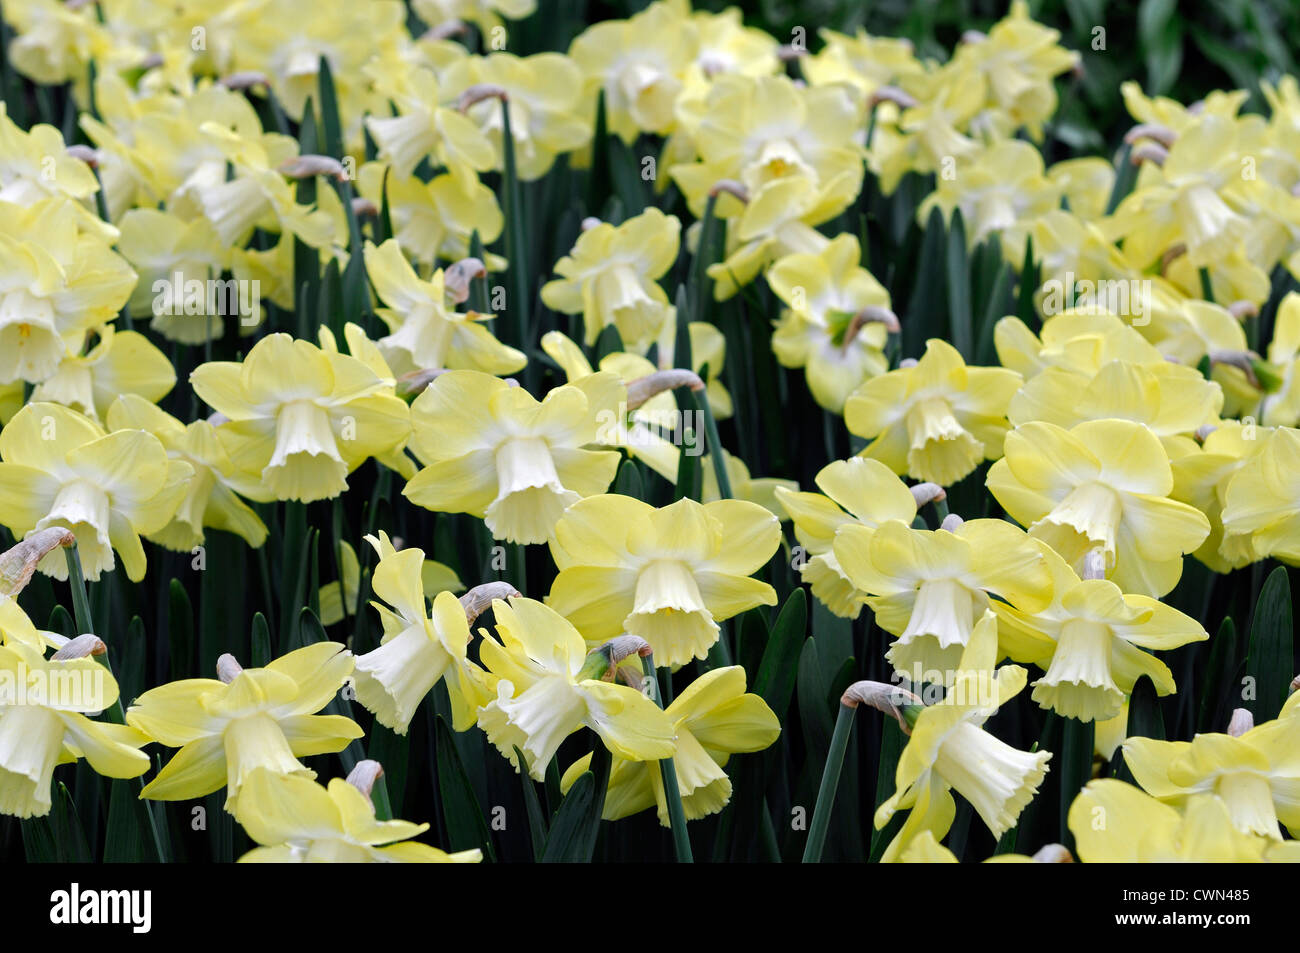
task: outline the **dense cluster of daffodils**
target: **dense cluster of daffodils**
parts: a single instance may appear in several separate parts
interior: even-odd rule
[[[70,113],[62,128],[27,121],[29,103],[0,102],[0,520],[14,546],[0,558],[0,686],[52,685],[51,691],[0,692],[0,814],[37,819],[53,810],[56,766],[80,760],[150,801],[194,801],[216,793],[253,844],[243,861],[475,862],[481,849],[445,852],[416,840],[430,825],[394,819],[363,724],[401,740],[437,698],[456,732],[478,732],[527,785],[597,800],[592,825],[651,811],[689,857],[688,823],[724,812],[734,797],[730,759],[787,743],[794,658],[738,650],[728,619],[772,620],[794,570],[829,617],[854,621],[878,671],[908,689],[860,680],[843,692],[842,715],[864,702],[895,718],[905,737],[880,801],[859,806],[886,834],[883,861],[946,861],[960,797],[1011,859],[1059,857],[1065,849],[1007,838],[1061,761],[1061,751],[999,736],[998,708],[1013,703],[1086,730],[1093,774],[1067,811],[1079,860],[1300,860],[1300,695],[1176,741],[1150,737],[1129,718],[1143,684],[1154,698],[1190,691],[1191,665],[1170,666],[1173,650],[1211,639],[1204,622],[1167,601],[1193,559],[1218,575],[1270,560],[1300,567],[1300,292],[1283,293],[1300,273],[1300,86],[1292,76],[1264,86],[1269,114],[1242,114],[1245,92],[1218,93],[1191,107],[1120,88],[1134,123],[1118,163],[1092,156],[1045,164],[1040,146],[1058,108],[1055,82],[1082,62],[1018,3],[988,33],[968,33],[946,63],[919,58],[905,40],[823,31],[817,53],[679,0],[586,28],[564,52],[508,53],[513,22],[535,15],[535,0],[178,1],[161,24],[149,2],[9,0],[7,65],[39,89],[65,87]],[[123,697],[111,672],[122,633],[90,630],[84,590],[120,574],[139,585],[165,553],[196,554],[219,532],[266,559],[290,519],[332,507],[335,547],[298,591],[338,641],[279,638],[246,669],[227,640],[214,668]],[[903,357],[899,333],[922,318],[891,299],[893,264],[869,259],[863,195],[895,196],[904,180],[925,185],[915,223],[939,220],[1018,274],[1025,309],[989,320],[982,344],[957,322]],[[804,388],[854,455],[821,461],[813,485],[763,473],[765,457],[734,455],[718,441],[718,422],[734,419],[753,337],[724,334],[713,314],[741,302],[757,307],[785,388]],[[523,190],[573,172],[610,175],[603,137],[644,153],[656,205],[576,219],[567,254],[526,267]],[[19,596],[39,576],[70,583],[78,633],[43,630]],[[453,538],[496,542],[492,572],[454,554]],[[978,490],[979,511],[949,512],[958,483]],[[827,816],[819,797],[807,857],[818,858]],[[845,756],[840,727],[829,749],[802,753],[818,765]],[[405,543],[400,527],[459,527]],[[356,637],[359,616],[379,619],[378,639]]]

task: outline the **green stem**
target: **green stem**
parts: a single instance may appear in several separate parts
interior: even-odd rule
[[[693,863],[693,856],[674,763],[672,757],[659,760],[659,764],[666,797],[676,857],[678,863]],[[652,679],[654,699],[662,709],[662,700],[659,682],[652,655],[648,655],[643,658],[643,670],[647,678]]]
[[[819,863],[828,827],[848,742],[852,728],[855,709],[841,704],[834,730],[810,827],[807,844],[802,859],[804,863]]]
[[[94,634],[85,580],[77,546],[73,545],[64,549],[67,565],[78,634]],[[167,861],[156,819],[150,804],[143,801],[142,806],[149,823],[152,837],[159,862]],[[120,694],[109,710],[110,720],[117,724],[126,724]],[[98,661],[112,674],[112,669],[106,654],[98,657]],[[144,784],[142,779],[136,778],[138,789],[143,790]]]
[[[949,514],[949,509],[946,498],[937,498],[932,503],[936,516],[936,529],[940,527]]]
[[[720,499],[731,499],[733,495],[723,450],[719,436],[716,422],[706,393],[694,394],[695,403],[704,420],[708,453],[712,462]],[[707,364],[701,368],[701,378],[706,380],[708,369]]]

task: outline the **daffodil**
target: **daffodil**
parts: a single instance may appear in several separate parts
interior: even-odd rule
[[[327,788],[308,778],[276,773],[259,767],[251,772],[244,786],[238,821],[259,846],[240,857],[239,863],[474,863],[483,859],[479,849],[449,854],[414,840],[430,826],[399,820],[379,821],[367,792],[360,789],[352,777],[331,779]]]
[[[1144,424],[1172,453],[1184,453],[1195,448],[1192,437],[1200,428],[1218,420],[1223,404],[1223,390],[1193,368],[1161,361],[1149,364],[1114,361],[1105,364],[1095,375],[1062,367],[1051,367],[1026,382],[1009,403],[1008,419],[1015,426],[1031,421],[1044,421],[1068,429],[1081,421],[1117,418]]]
[[[474,723],[477,709],[489,699],[482,671],[465,654],[471,636],[463,606],[449,590],[435,595],[431,615],[426,609],[423,582],[424,552],[416,548],[397,550],[384,532],[366,538],[379,556],[372,583],[374,593],[388,605],[372,603],[382,619],[384,634],[379,648],[357,657],[354,675],[357,701],[374,713],[378,721],[401,735],[405,733],[419,703],[439,681],[445,681],[451,701],[454,728],[464,731]]]
[[[1236,536],[1247,542],[1257,558],[1271,556],[1291,564],[1300,563],[1300,431],[1290,428],[1277,428],[1270,433],[1256,435],[1261,444],[1227,483],[1222,518],[1225,540]]]
[[[1006,410],[1021,381],[1019,373],[1002,368],[968,367],[955,348],[940,339],[931,339],[922,358],[914,366],[902,368],[866,381],[845,405],[845,420],[850,432],[873,440],[862,453],[883,462],[898,474],[949,486],[971,473],[982,460],[1000,458],[1007,429]]]
[[[53,126],[39,122],[24,131],[9,117],[6,106],[0,103],[0,201],[24,207],[30,206],[50,197],[64,197],[80,200],[87,199],[99,189],[94,173],[85,162],[69,154],[62,134]],[[13,47],[21,47],[22,39],[15,39]]]
[[[496,168],[503,168],[504,111],[508,111],[517,172],[522,181],[534,181],[547,173],[558,155],[580,149],[591,138],[593,114],[588,116],[583,101],[583,73],[573,60],[559,53],[542,53],[524,57],[502,52],[479,57],[466,57],[450,67],[443,76],[443,93],[450,98],[462,97],[477,87],[490,87],[495,94],[467,102],[466,114],[491,142],[496,154]],[[504,92],[504,98],[497,98],[496,91]]]
[[[93,581],[115,566],[114,551],[120,556],[129,579],[138,583],[144,576],[147,562],[139,536],[159,532],[171,521],[186,494],[186,484],[194,474],[189,464],[169,458],[158,438],[142,430],[120,430],[110,433],[80,413],[54,403],[29,403],[0,432],[0,521],[17,536],[57,525],[75,533],[85,578]],[[62,553],[52,553],[40,562],[41,571],[57,579],[67,579],[67,567]]]
[[[1022,425],[1006,437],[1006,456],[989,469],[987,487],[1009,515],[1054,549],[1081,574],[1089,554],[1098,550],[1104,557],[1105,574],[1123,591],[1160,597],[1174,588],[1182,572],[1182,556],[1198,548],[1210,532],[1209,520],[1199,510],[1169,498],[1174,485],[1168,456],[1158,437],[1144,425],[1118,418],[1083,422],[1068,430],[1049,423],[1033,422]]]
[[[267,537],[267,528],[258,515],[237,496],[230,483],[234,469],[213,425],[208,420],[198,420],[186,425],[138,395],[124,394],[108,408],[107,421],[110,430],[142,430],[154,435],[162,445],[169,459],[188,464],[193,473],[184,486],[184,494],[173,518],[161,529],[146,534],[149,539],[173,551],[190,552],[205,541],[205,527],[235,533],[254,548],[260,547]]]
[[[861,264],[858,241],[851,233],[836,237],[818,254],[793,254],[777,260],[766,274],[768,285],[787,306],[773,334],[772,345],[778,360],[786,367],[804,368],[807,385],[818,404],[835,413],[843,413],[845,401],[864,380],[887,372],[889,364],[883,353],[889,331],[897,327],[897,319],[890,310],[890,295]]]
[[[1172,460],[1171,467],[1175,479],[1171,498],[1191,505],[1205,514],[1212,530],[1193,555],[1217,573],[1226,573],[1254,562],[1262,558],[1255,548],[1253,532],[1226,527],[1223,519],[1228,490],[1238,474],[1268,442],[1269,429],[1226,420],[1218,422],[1205,437],[1201,446]]]
[[[314,778],[316,773],[302,765],[298,758],[341,751],[351,741],[362,736],[361,728],[347,716],[317,714],[340,690],[353,669],[353,656],[339,643],[319,642],[283,655],[263,668],[243,669],[228,654],[217,661],[220,679],[194,678],[171,682],[143,693],[126,712],[127,723],[162,745],[179,749],[142,792],[142,797],[160,800],[188,800],[227,788],[226,810],[238,815],[242,786],[259,767],[274,773]]]
[[[695,29],[684,5],[660,1],[625,20],[609,20],[594,24],[573,40],[568,54],[585,74],[593,113],[597,93],[603,92],[609,130],[630,145],[641,131],[659,134],[670,132],[675,122],[674,105],[683,87],[684,74],[696,57],[698,42]]]
[[[471,238],[476,230],[484,246],[498,240],[503,229],[504,219],[495,195],[489,188],[476,180],[468,190],[450,174],[437,175],[426,183],[415,175],[399,176],[386,164],[376,161],[363,164],[358,171],[356,184],[359,194],[381,209],[387,199],[394,237],[405,254],[424,267],[429,267],[438,259],[458,261],[470,255]],[[489,253],[483,260],[491,272],[505,271],[505,260]]]
[[[133,331],[115,331],[110,324],[94,329],[97,338],[86,354],[66,356],[56,371],[33,389],[31,400],[59,403],[81,412],[95,420],[102,420],[112,402],[120,395],[134,395],[153,403],[161,399],[175,386],[175,373],[170,360],[143,335]]]
[[[542,301],[553,310],[583,315],[586,344],[593,345],[605,327],[615,326],[626,348],[642,354],[662,333],[666,323],[675,321],[675,310],[657,281],[670,269],[678,255],[680,222],[652,207],[617,226],[601,223],[583,232],[568,255],[556,262],[555,270],[561,277],[542,286]]]
[[[992,606],[999,616],[1001,647],[1015,661],[1036,664],[1046,673],[1034,683],[1033,698],[1038,704],[1071,719],[1103,721],[1117,716],[1139,678],[1148,676],[1158,695],[1172,694],[1176,688],[1172,672],[1153,653],[1208,639],[1208,634],[1196,620],[1149,596],[1123,593],[1113,581],[1095,577],[1080,579],[1064,560],[1044,546],[1042,551],[1052,578],[1052,602],[1040,611],[1024,611],[1001,602]],[[1101,561],[1097,555],[1090,567],[1100,573]]]
[[[415,68],[391,77],[374,73],[377,87],[397,108],[397,115],[374,115],[367,117],[366,127],[379,149],[379,158],[391,166],[395,174],[402,177],[409,176],[426,156],[432,156],[434,161],[448,170],[464,192],[468,192],[477,181],[477,173],[491,169],[495,163],[494,151],[490,142],[471,119],[447,105],[437,77],[429,69]]]
[[[937,188],[917,208],[918,221],[926,222],[932,208],[941,208],[949,219],[955,209],[961,210],[968,241],[972,247],[982,242],[991,234],[1008,229],[1023,221],[1047,213],[1059,203],[1059,191],[1045,175],[1041,153],[1032,145],[1019,139],[1004,139],[974,150],[964,159],[957,174],[938,177]]]
[[[915,710],[909,738],[897,765],[894,793],[876,810],[875,827],[882,828],[899,809],[910,808],[909,816],[881,859],[886,862],[895,861],[916,835],[928,829],[937,838],[946,833],[955,815],[954,789],[968,801],[996,839],[1015,825],[1020,813],[1033,798],[1048,769],[1051,752],[1022,752],[982,728],[985,721],[1026,685],[1026,670],[1012,664],[993,671],[998,654],[997,620],[988,609],[976,625],[960,661],[960,671],[942,702]]]
[[[617,452],[582,449],[596,438],[600,412],[617,408],[593,407],[583,389],[569,385],[554,388],[539,402],[520,387],[479,372],[465,370],[440,374],[410,407],[414,426],[413,450],[425,466],[407,485],[402,494],[418,505],[440,512],[467,512],[484,519],[494,537],[521,543],[545,543],[565,508],[586,496],[602,493],[613,480],[620,456]]]
[[[593,729],[613,755],[630,761],[657,760],[673,756],[675,748],[673,723],[655,703],[634,688],[601,680],[609,660],[598,651],[589,656],[586,643],[573,626],[555,611],[534,600],[519,597],[492,603],[499,642],[485,634],[480,645],[480,657],[495,681],[496,697],[480,709],[477,721],[489,740],[518,769],[540,781],[564,738],[585,726]],[[523,752],[525,764],[520,765],[515,748]]]
[[[64,358],[81,350],[90,329],[112,321],[128,298],[137,278],[127,263],[110,249],[102,235],[85,230],[75,210],[81,206],[62,198],[51,198],[27,208],[0,202],[0,384],[16,381],[40,382],[56,372]]]
[[[222,244],[211,222],[201,216],[186,222],[174,213],[150,208],[133,208],[125,213],[119,223],[121,234],[117,249],[141,277],[128,304],[133,317],[151,317],[151,328],[169,339],[188,344],[196,344],[224,334],[223,316],[185,314],[184,302],[187,287],[194,281],[204,282],[220,277],[230,262],[230,249]]]
[[[521,20],[530,16],[537,9],[537,0],[413,0],[412,6],[423,21],[433,26],[456,20],[475,23],[486,33],[503,28],[502,19]]]
[[[1002,520],[977,519],[934,530],[916,530],[895,519],[873,528],[857,524],[844,525],[836,534],[833,549],[837,562],[854,587],[863,592],[879,626],[897,637],[885,655],[896,671],[916,683],[952,684],[975,625],[990,606],[990,593],[1009,604],[1031,609],[1045,607],[1050,600],[1052,579],[1041,551],[1020,529]]]
[[[305,502],[336,497],[347,488],[346,477],[366,459],[402,446],[411,432],[407,404],[393,394],[392,383],[387,383],[357,358],[319,349],[310,343],[279,332],[262,338],[241,362],[212,362],[199,366],[190,377],[195,393],[229,421],[219,429],[239,479],[231,485],[253,500],[291,499]]]
[[[95,772],[113,778],[134,778],[149,770],[149,757],[139,750],[149,739],[134,728],[90,719],[117,701],[119,688],[109,670],[90,656],[106,652],[105,644],[94,636],[82,636],[46,660],[41,649],[21,641],[7,641],[0,649],[0,774],[0,813],[23,818],[45,816],[51,809],[51,778],[56,765],[85,758]]]
[[[857,525],[873,528],[888,520],[899,520],[909,525],[916,516],[918,503],[915,496],[893,471],[877,460],[855,457],[845,461],[835,461],[823,468],[814,479],[821,493],[804,492],[781,488],[775,490],[776,499],[793,521],[796,538],[803,550],[795,564],[814,595],[836,615],[847,618],[857,618],[868,594],[857,589],[842,568],[834,551],[833,544],[840,530],[848,526]]]
[[[745,671],[740,665],[714,669],[700,676],[664,710],[675,728],[676,749],[672,757],[686,819],[690,821],[721,811],[731,799],[732,783],[724,769],[731,754],[761,751],[773,743],[781,733],[778,719],[760,696],[745,693]],[[655,806],[661,826],[670,827],[668,805],[660,771],[656,763],[613,759],[603,818],[612,822]],[[560,783],[565,792],[590,765],[590,754],[569,767]]]
[[[1300,722],[1295,716],[1296,705],[1277,719],[1257,726],[1248,718],[1249,730],[1198,734],[1190,741],[1161,741],[1144,737],[1130,737],[1124,744],[1124,760],[1139,785],[1148,793],[1164,802],[1179,805],[1187,798],[1206,793],[1219,797],[1227,808],[1234,826],[1244,833],[1256,834],[1281,841],[1280,821],[1292,834],[1300,829],[1300,804],[1294,795],[1300,782],[1300,759],[1296,756]],[[1243,709],[1238,714],[1250,714]]]
[[[1075,839],[1080,860],[1091,863],[1248,862],[1300,860],[1291,844],[1279,845],[1263,837],[1243,833],[1236,828],[1223,801],[1207,794],[1190,798],[1182,812],[1121,781],[1107,778],[1089,781],[1073,802],[1068,813],[1068,826]]]
[[[719,635],[718,622],[758,605],[775,605],[776,595],[770,584],[748,577],[767,563],[780,543],[780,528],[777,518],[756,504],[731,499],[702,505],[687,498],[658,509],[635,498],[609,494],[574,503],[557,523],[551,549],[560,571],[547,598],[548,604],[571,622],[592,645],[626,632],[647,640],[660,664],[674,666],[705,657]]]

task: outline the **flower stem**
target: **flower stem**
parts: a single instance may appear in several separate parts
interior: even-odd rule
[[[73,544],[65,549],[75,620],[79,634],[94,634],[85,580],[77,546]],[[146,802],[140,802],[148,821],[153,841],[159,862],[165,863],[168,859],[164,850],[157,822],[151,805]],[[126,724],[120,695],[109,710],[110,720],[117,724]],[[106,653],[97,658],[112,675],[112,669]],[[142,792],[144,785],[144,780],[137,778],[135,782]]]
[[[704,420],[708,453],[713,465],[720,499],[731,499],[733,495],[717,425],[706,392],[695,394],[695,402]],[[706,363],[701,369],[701,379],[707,379],[708,368]]]
[[[668,803],[668,810],[676,857],[678,863],[693,863],[693,856],[674,763],[672,757],[659,760],[659,764],[666,798]],[[652,680],[653,696],[657,704],[662,708],[662,700],[656,668],[655,668],[652,654],[643,657],[643,670],[647,678]]]
[[[855,708],[841,704],[835,726],[809,831],[806,847],[802,859],[803,863],[819,863],[827,831],[849,738],[851,733]]]

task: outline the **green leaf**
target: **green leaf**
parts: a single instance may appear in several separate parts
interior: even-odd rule
[[[807,595],[801,587],[791,593],[772,627],[770,640],[762,660],[753,690],[764,699],[780,721],[784,724],[796,681],[799,660],[807,630]]]
[[[1234,693],[1239,663],[1238,633],[1232,617],[1225,617],[1217,633],[1211,640],[1209,657],[1204,670],[1198,692],[1199,706],[1196,727],[1198,733],[1221,731],[1226,727],[1230,708],[1230,696]]]
[[[1073,850],[1073,834],[1068,830],[1067,819],[1069,809],[1078,793],[1091,777],[1095,740],[1095,721],[1084,722],[1073,718],[1065,718],[1063,722],[1063,737],[1061,748],[1053,766],[1058,773],[1060,781],[1059,817],[1060,821],[1060,842]]]
[[[1279,566],[1270,574],[1261,590],[1255,609],[1246,664],[1247,677],[1253,682],[1255,697],[1248,700],[1257,725],[1276,718],[1287,698],[1294,665],[1293,611],[1287,568]]]
[[[540,802],[534,782],[526,772],[522,771],[518,773],[521,779],[529,825],[529,830],[534,860],[540,862],[545,854],[548,832],[546,817]],[[516,757],[521,765],[526,763],[526,759],[520,748],[514,747]]]
[[[961,354],[968,363],[974,360],[970,273],[966,234],[963,217],[960,209],[954,209],[950,225],[946,261],[946,268],[950,329],[950,342]]]
[[[449,838],[448,849],[455,851],[480,848],[485,858],[495,863],[496,858],[487,823],[480,807],[472,785],[455,746],[451,731],[444,719],[439,715],[436,719],[435,740],[437,778],[444,819]]]
[[[323,131],[323,144],[326,155],[341,160],[344,154],[342,130],[337,95],[330,65],[326,57],[322,55],[319,60],[318,79],[321,119]]]

